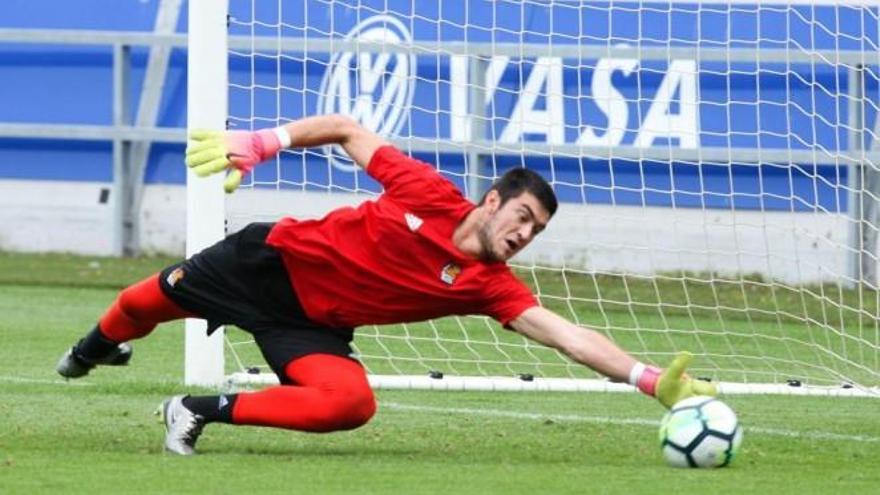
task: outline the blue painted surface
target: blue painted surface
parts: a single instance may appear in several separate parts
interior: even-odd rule
[[[579,2],[557,2],[545,5],[470,0],[463,2],[416,2],[409,0],[363,0],[326,5],[322,2],[283,3],[231,0],[231,33],[321,38],[332,32],[339,38],[368,18],[385,12],[401,21],[415,39],[507,43],[692,46],[711,48],[730,45],[742,48],[835,49],[878,51],[877,8],[803,6],[783,9],[774,6],[616,3],[610,12],[605,1],[574,8]],[[562,201],[724,208],[845,211],[847,171],[830,163],[816,167],[796,164],[696,164],[617,160],[609,161],[497,156],[488,165],[498,172],[524,161],[554,181]],[[699,66],[699,147],[845,150],[849,145],[845,125],[848,121],[847,75],[828,66],[701,62]],[[111,124],[112,76],[110,47],[0,45],[0,121],[87,124]],[[231,57],[231,83],[293,87],[287,92],[230,90],[232,124],[240,128],[263,127],[317,112],[320,86],[332,57],[289,53],[283,57]],[[81,0],[74,2],[39,0],[6,0],[0,12],[0,27],[151,30],[159,0]],[[0,140],[0,177],[57,180],[111,181],[109,143]],[[429,55],[417,58],[413,104],[400,132],[404,135],[450,138],[450,57]],[[563,60],[564,141],[572,144],[586,125],[602,130],[609,122],[591,94],[596,60]],[[259,169],[256,178],[268,181],[282,180],[316,189],[378,188],[367,176],[331,167],[319,152],[286,154],[280,178],[273,167]],[[633,147],[644,119],[667,73],[669,63],[645,62],[629,77],[618,70],[610,81],[627,102],[629,117],[620,145]],[[534,60],[513,58],[503,72],[491,108],[493,116],[485,137],[497,139],[504,131],[525,84],[535,69]],[[186,56],[174,53],[158,118],[161,127],[184,127],[186,111]],[[147,183],[183,183],[182,145],[154,145],[146,175]],[[421,155],[463,187],[464,155]],[[131,105],[135,110],[147,59],[145,49],[134,50]],[[876,60],[867,69],[867,94],[872,101],[880,100]],[[870,129],[877,116],[876,105],[868,105],[866,120]],[[677,139],[658,138],[653,146],[681,146]],[[539,96],[535,110],[546,109],[547,97]],[[522,139],[541,142],[545,134],[526,135]],[[680,112],[675,93],[669,112]],[[186,27],[185,5],[178,31]],[[263,26],[244,25],[255,19]]]

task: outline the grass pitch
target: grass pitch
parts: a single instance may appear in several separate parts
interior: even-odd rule
[[[121,287],[168,264],[168,259],[115,260],[54,256],[0,255],[0,418],[0,494],[30,493],[408,493],[468,494],[645,493],[880,493],[880,473],[875,460],[880,441],[880,403],[876,400],[765,396],[731,396],[724,399],[738,412],[746,433],[741,451],[730,468],[708,471],[675,469],[664,466],[655,435],[663,409],[653,401],[635,394],[484,393],[378,392],[379,411],[372,422],[356,431],[323,435],[221,425],[208,426],[199,442],[199,457],[181,458],[162,453],[163,430],[151,413],[165,397],[182,391],[203,392],[182,386],[182,323],[161,325],[149,338],[135,343],[133,365],[122,369],[101,368],[82,380],[65,383],[54,375],[54,364],[66,347],[93,325]]]

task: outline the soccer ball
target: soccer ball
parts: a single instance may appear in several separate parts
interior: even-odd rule
[[[729,464],[737,451],[742,440],[742,430],[732,409],[720,400],[709,396],[694,396],[676,403],[662,419],[659,435],[662,451],[667,462],[674,467],[723,467]]]

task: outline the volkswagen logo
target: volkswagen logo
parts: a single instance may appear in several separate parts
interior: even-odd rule
[[[415,83],[416,57],[412,54],[400,52],[340,52],[332,55],[322,80],[318,100],[317,114],[339,113],[350,116],[366,128],[384,137],[396,136],[406,121],[414,93]],[[346,41],[365,41],[409,45],[412,41],[411,35],[402,22],[389,15],[377,15],[360,22],[345,37]],[[325,147],[325,153],[333,166],[341,170],[352,171],[357,168],[338,145]]]

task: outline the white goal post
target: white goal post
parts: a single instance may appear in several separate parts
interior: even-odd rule
[[[345,113],[436,168],[476,201],[491,181],[512,166],[532,167],[550,181],[562,203],[548,229],[511,264],[544,304],[577,324],[603,332],[641,360],[663,366],[680,349],[697,354],[692,374],[721,382],[723,392],[880,396],[880,296],[877,271],[880,182],[877,136],[880,108],[879,6],[866,2],[751,2],[466,1],[459,3],[401,1],[305,2],[234,0],[228,2],[190,0],[189,127],[261,129],[313,114]],[[357,329],[355,345],[376,387],[505,390],[631,390],[630,386],[610,383],[553,351],[525,340],[482,316]],[[284,150],[273,162],[259,167],[238,192],[224,199],[218,181],[188,181],[188,254],[253,221],[274,221],[282,216],[313,217],[375,197],[381,189],[336,149]],[[187,326],[187,383],[272,382],[255,346],[237,328],[228,330],[223,351],[215,338],[202,342],[196,322]]]
[[[227,97],[228,69],[227,64],[227,34],[226,23],[228,7],[227,0],[189,0],[188,15],[187,125],[189,129],[224,129],[228,112]],[[200,179],[193,171],[187,170],[187,190],[186,255],[190,256],[222,239],[225,234],[225,199],[222,185],[223,177],[219,175]],[[207,321],[187,318],[185,325],[185,337],[184,382],[189,385],[216,385],[221,383],[225,374],[223,345],[224,332],[222,328],[215,331],[211,337],[207,337]]]

